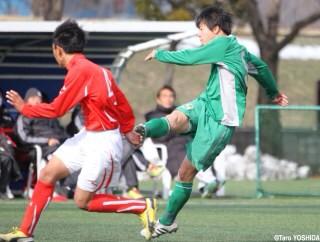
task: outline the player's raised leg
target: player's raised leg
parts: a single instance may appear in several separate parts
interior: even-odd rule
[[[77,149],[81,149],[85,152],[83,156],[79,156],[80,164],[76,165],[77,161],[72,157],[68,159],[69,150],[71,145],[63,145],[57,150],[57,154],[62,157],[65,156],[66,166],[72,171],[81,166],[81,172],[78,177],[77,186],[74,198],[76,204],[79,208],[90,212],[113,213],[129,213],[138,215],[143,223],[143,228],[147,230],[146,239],[150,239],[155,221],[155,215],[157,207],[155,199],[141,199],[143,200],[128,199],[110,194],[95,194],[99,190],[118,183],[119,177],[121,172],[122,140],[119,130],[105,131],[100,133],[90,132],[84,132],[84,134],[79,136],[82,140],[79,145],[73,146]]]
[[[152,235],[153,238],[158,237],[161,235],[168,233],[176,232],[179,226],[175,223],[175,219],[179,212],[183,207],[189,199],[192,191],[192,187],[194,178],[197,173],[196,169],[186,157],[180,167],[178,175],[178,180],[175,185],[174,189],[167,203],[166,209],[160,218],[157,222],[154,228],[154,231]]]
[[[156,138],[161,137],[167,134],[171,130],[177,133],[183,133],[189,130],[189,122],[187,116],[182,112],[178,110],[175,110],[170,114],[165,117],[158,118],[152,119],[149,121],[142,124],[137,125],[134,130],[139,134],[141,135],[141,142],[143,142],[146,137]]]
[[[36,227],[39,221],[40,216],[43,211],[47,206],[51,200],[54,189],[54,185],[56,181],[65,177],[69,175],[69,172],[62,161],[55,157],[54,155],[45,168],[41,171],[40,176],[34,190],[33,195],[26,208],[21,224],[19,228],[14,228],[13,231],[6,234],[0,234],[0,241],[10,241],[33,242],[33,234]]]
[[[142,223],[143,229],[147,232],[143,235],[147,240],[151,239],[154,223],[155,225],[155,219],[157,207],[156,199],[152,199],[148,198],[139,200],[137,199],[127,199],[123,197],[110,194],[96,194],[93,192],[89,192],[77,187],[75,194],[75,202],[78,207],[85,210],[89,212],[114,213],[129,213],[138,215]]]

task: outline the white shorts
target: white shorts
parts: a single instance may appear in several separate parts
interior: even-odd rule
[[[80,189],[91,192],[95,192],[107,186],[114,186],[118,184],[121,168],[122,148],[122,140],[121,135],[118,129],[98,132],[82,130],[71,138],[67,139],[53,154],[63,162],[71,174],[81,169],[78,179],[77,185]]]

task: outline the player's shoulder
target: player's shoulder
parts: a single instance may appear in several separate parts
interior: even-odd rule
[[[80,62],[79,60],[75,66],[75,68],[81,68],[88,69],[85,67],[93,68],[97,68],[97,65],[93,62],[90,60],[86,58],[83,58],[85,59],[81,59]]]
[[[229,48],[230,46],[234,46],[235,42],[235,40],[234,36],[228,35],[220,35],[222,36],[218,36],[209,41],[206,45],[210,48],[221,50],[225,50]]]
[[[92,74],[94,72],[98,71],[101,67],[88,59],[84,58],[77,62],[70,71],[72,72],[70,73],[79,73],[84,75],[88,74]]]

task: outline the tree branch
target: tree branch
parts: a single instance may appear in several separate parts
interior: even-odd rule
[[[276,41],[278,32],[279,20],[280,8],[280,4],[281,4],[280,0],[272,0],[269,8],[267,14],[267,31],[268,39],[272,39]]]
[[[274,54],[278,52],[289,43],[297,36],[301,29],[302,29],[308,25],[311,24],[319,19],[320,19],[320,12],[317,12],[307,17],[306,18],[296,22],[291,29],[290,33],[283,38],[277,45],[274,51]]]
[[[258,4],[257,4],[256,0],[244,0],[248,14],[248,20],[250,24],[254,35],[256,39],[260,44],[264,43],[265,38],[266,34],[263,24],[262,18],[260,12],[258,8]]]

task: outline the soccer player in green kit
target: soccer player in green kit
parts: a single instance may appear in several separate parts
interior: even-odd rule
[[[165,211],[154,226],[153,239],[163,234],[175,232],[178,228],[175,218],[190,196],[192,189],[192,181],[199,170],[205,170],[212,165],[215,159],[230,141],[236,127],[242,124],[246,105],[247,81],[248,74],[255,78],[261,86],[265,89],[267,94],[275,104],[286,106],[288,102],[287,96],[279,92],[274,78],[268,66],[259,58],[248,52],[246,48],[238,43],[236,37],[231,35],[232,23],[231,15],[219,7],[208,7],[202,11],[196,19],[196,24],[199,29],[199,36],[202,46],[197,48],[176,51],[154,50],[148,54],[145,60],[155,59],[161,62],[182,65],[188,65],[211,64],[210,75],[205,88],[201,94],[192,101],[181,106],[164,118],[153,119],[136,127],[135,131],[141,135],[141,142],[147,137],[160,137],[171,131],[179,133],[190,134],[193,138],[187,145],[187,155],[180,167],[176,184],[167,204]]]

